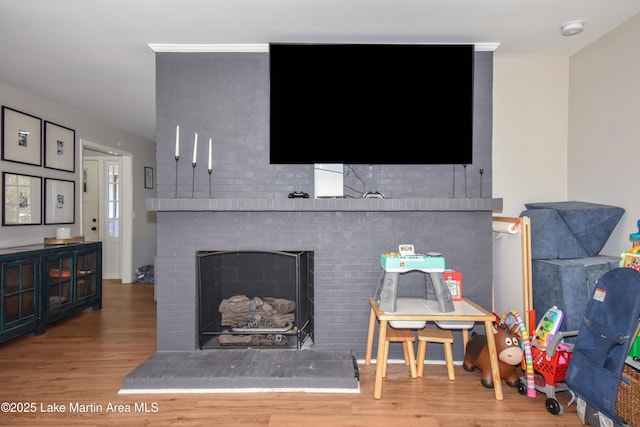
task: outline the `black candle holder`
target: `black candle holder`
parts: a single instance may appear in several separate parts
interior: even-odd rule
[[[179,155],[176,155],[175,158],[175,198],[177,198],[178,190],[178,167]]]
[[[195,196],[195,172],[196,164],[194,161],[192,164],[192,198],[196,197]]]
[[[469,198],[467,186],[467,164],[463,164],[464,172],[464,181],[465,197],[468,198]]]
[[[455,165],[456,164],[452,165],[453,169],[453,173],[452,182],[453,183],[452,190],[452,198],[455,198],[456,180],[456,169]]]
[[[212,198],[212,192],[211,188],[212,178],[212,169],[208,169],[209,179],[209,198]]]

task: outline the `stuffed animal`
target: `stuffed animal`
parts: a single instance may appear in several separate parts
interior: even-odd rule
[[[510,329],[507,325],[494,323],[493,331],[495,340],[499,366],[500,378],[505,380],[507,385],[513,387],[517,387],[520,383],[520,378],[516,371],[516,366],[520,365],[524,354],[520,345],[519,336],[514,329]],[[494,388],[486,336],[473,333],[467,344],[463,366],[466,371],[474,371],[477,367],[481,372],[481,384],[488,388]]]

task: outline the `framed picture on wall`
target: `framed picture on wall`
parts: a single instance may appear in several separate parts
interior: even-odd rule
[[[45,178],[45,224],[73,224],[75,221],[75,181]]]
[[[42,166],[42,119],[13,109],[2,105],[2,143],[1,156],[2,160],[39,166]]]
[[[8,172],[3,172],[2,177],[2,191],[3,195],[2,216],[2,226],[25,225],[38,225],[42,223],[42,177],[19,174]]]
[[[47,168],[71,172],[75,172],[75,131],[66,127],[48,121],[44,121],[44,166]]]
[[[153,168],[151,167],[144,167],[144,185],[145,189],[152,189],[153,187]]]

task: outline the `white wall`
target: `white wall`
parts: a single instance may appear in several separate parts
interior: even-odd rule
[[[493,176],[493,197],[503,198],[503,216],[518,216],[525,208],[524,203],[567,200],[567,135],[569,58],[524,56],[501,58],[498,47],[494,59]]]
[[[132,264],[134,269],[142,265],[153,264],[156,251],[156,231],[155,216],[146,212],[145,199],[155,197],[155,189],[144,189],[144,166],[151,166],[155,169],[155,143],[113,127],[65,106],[0,82],[0,104],[76,130],[76,173],[72,174],[36,166],[26,165],[0,160],[0,170],[52,178],[76,180],[76,223],[71,226],[72,236],[80,233],[80,196],[81,168],[79,164],[81,139],[92,141],[108,147],[119,148],[133,154],[133,180],[133,208],[135,215],[133,222],[133,249]],[[0,227],[0,247],[4,248],[20,245],[42,243],[45,237],[54,237],[57,225],[35,225],[33,226],[8,226]]]
[[[518,217],[525,208],[524,203],[567,200],[567,134],[569,58],[523,56],[502,58],[498,49],[494,57],[493,178],[493,197],[503,198],[503,211],[496,216]],[[500,238],[494,232],[493,258],[494,309],[500,314],[515,309],[524,317],[524,305],[515,301],[523,301],[521,235],[504,235]],[[505,303],[512,307],[504,307]]]
[[[629,234],[639,231],[636,224],[640,216],[640,198],[635,186],[640,176],[640,51],[638,43],[640,39],[640,14],[625,23],[571,57],[570,78],[568,160],[568,195],[571,200],[582,200],[619,206],[625,208],[625,214],[601,253],[617,256],[623,250],[630,248]]]
[[[638,231],[636,223],[640,216],[640,199],[630,186],[638,177],[637,171],[640,162],[640,55],[637,50],[640,37],[640,14],[569,58],[557,58],[530,56],[502,58],[498,47],[494,59],[493,196],[503,198],[503,216],[518,216],[526,202],[575,200],[615,205],[625,208],[626,213],[601,253],[616,256],[630,245],[629,234]]]
[[[527,202],[537,202],[573,200],[607,204],[623,207],[627,211],[600,253],[616,256],[630,247],[629,234],[637,231],[637,221],[640,217],[640,199],[632,185],[638,178],[637,170],[640,163],[640,59],[638,44],[640,37],[640,14],[569,58],[547,58],[531,56],[501,58],[498,47],[494,60],[493,197],[503,197],[503,216],[518,216]],[[521,292],[519,261],[517,254],[513,260],[494,257],[494,283],[496,271],[513,278],[513,292]],[[505,273],[504,264],[513,263],[513,268]]]

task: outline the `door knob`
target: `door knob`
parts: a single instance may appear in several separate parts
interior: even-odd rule
[[[92,231],[96,231],[97,229],[95,226],[91,228]]]

